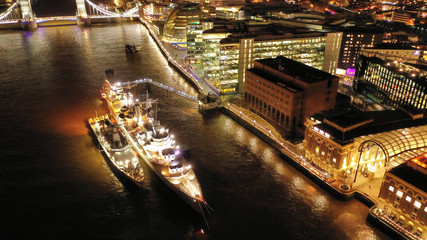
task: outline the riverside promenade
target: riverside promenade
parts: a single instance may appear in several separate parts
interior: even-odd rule
[[[154,40],[162,53],[168,61],[168,63],[184,77],[198,92],[206,95],[209,93],[219,96],[217,90],[211,85],[195,74],[191,67],[186,60],[187,53],[185,49],[181,49],[169,43],[163,41],[158,33],[158,28],[147,21],[142,17],[140,17],[140,22],[145,26],[153,40]]]
[[[383,174],[376,174],[376,176],[382,176],[371,179],[360,177],[354,182],[350,184],[327,178],[327,173],[321,169],[309,163],[304,157],[303,143],[294,144],[289,141],[285,140],[275,128],[260,116],[241,106],[224,100],[224,104],[219,108],[222,112],[252,132],[279,152],[281,158],[297,169],[329,193],[338,199],[342,200],[357,199],[370,208],[368,218],[375,225],[396,239],[406,239],[421,240],[409,235],[407,231],[380,213],[377,208],[379,191],[381,186]],[[155,32],[156,28],[151,24],[141,17],[140,21],[145,26],[163,54],[167,59],[170,65],[176,69],[185,78],[201,93],[212,93],[219,95],[216,89],[211,85],[196,75],[186,60],[186,50],[162,41],[160,36]],[[346,189],[345,186],[351,186]]]
[[[278,131],[271,125],[261,117],[247,109],[232,103],[228,103],[220,109],[225,113],[225,114],[252,132],[278,151],[281,158],[297,169],[337,199],[344,200],[357,199],[366,205],[369,209],[369,213],[367,219],[372,223],[395,239],[400,239],[423,240],[412,234],[392,220],[382,214],[377,207],[379,191],[381,187],[383,174],[376,174],[378,177],[371,179],[360,177],[350,185],[349,189],[342,187],[349,184],[332,179],[328,179],[324,171],[309,163],[304,157],[304,153],[303,144],[294,144],[282,138]]]

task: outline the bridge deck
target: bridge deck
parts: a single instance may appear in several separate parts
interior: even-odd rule
[[[171,87],[161,83],[154,81],[151,79],[144,78],[146,79],[141,79],[133,81],[127,82],[122,82],[121,81],[120,86],[128,86],[135,85],[143,83],[149,83],[167,90],[194,102],[199,102],[199,100],[195,97],[189,94],[175,89]]]

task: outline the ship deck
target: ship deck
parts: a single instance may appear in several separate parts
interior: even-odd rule
[[[133,180],[137,182],[142,182],[144,178],[144,175],[137,156],[134,150],[121,133],[119,131],[120,141],[120,146],[113,144],[112,137],[105,128],[100,127],[99,124],[103,124],[105,120],[104,118],[95,118],[89,120],[90,125],[104,151],[112,163],[121,171]],[[95,125],[98,124],[98,126]]]

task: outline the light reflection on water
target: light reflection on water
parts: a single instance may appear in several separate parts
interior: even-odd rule
[[[26,224],[28,231],[42,236],[68,236],[72,238],[99,238],[120,239],[124,237],[146,239],[187,239],[193,228],[205,227],[202,219],[172,192],[145,166],[146,184],[142,190],[123,185],[111,171],[83,119],[106,112],[98,97],[106,69],[114,69],[116,77],[123,80],[149,78],[196,95],[196,91],[169,66],[143,27],[138,24],[118,25],[97,25],[86,28],[72,26],[64,27],[41,28],[34,32],[12,31],[0,32],[0,79],[0,85],[4,91],[0,92],[1,105],[2,122],[0,129],[5,137],[0,140],[0,152],[6,161],[0,163],[0,191],[5,194],[0,203],[11,207],[3,212],[9,227],[4,234],[12,236],[21,232],[21,224]],[[152,96],[159,99],[159,118],[176,134],[179,145],[190,152],[189,160],[195,169],[206,199],[216,211],[208,218],[212,230],[209,234],[209,239],[275,239],[277,235],[285,239],[388,239],[383,234],[366,223],[367,208],[357,201],[342,202],[333,198],[281,159],[276,151],[231,119],[217,112],[202,117],[197,111],[197,104],[152,86]],[[124,48],[125,43],[141,44],[143,48],[139,54],[126,55]],[[145,94],[144,88],[138,89],[138,95]],[[49,225],[52,232],[40,230]]]

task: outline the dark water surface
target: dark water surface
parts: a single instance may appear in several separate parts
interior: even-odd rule
[[[163,184],[149,169],[145,168],[146,180],[144,189],[122,184],[109,168],[84,122],[84,118],[104,113],[99,93],[106,69],[114,69],[116,77],[126,80],[150,78],[187,92],[197,94],[175,71],[170,68],[143,26],[139,24],[94,25],[86,29],[74,26],[41,28],[33,32],[19,31],[0,31],[0,133],[0,219],[1,239],[189,239],[193,229],[207,229],[201,216],[197,214]],[[231,119],[219,113],[203,116],[198,113],[196,104],[152,86],[152,96],[159,98],[159,119],[172,129],[184,150],[190,150],[190,160],[198,177],[206,199],[216,211],[208,217],[211,230],[208,234],[209,239],[387,239],[389,238],[366,222],[368,208],[356,200],[344,202],[335,199],[279,158],[277,152]],[[141,44],[143,49],[140,53],[127,56],[124,49],[126,43]]]

